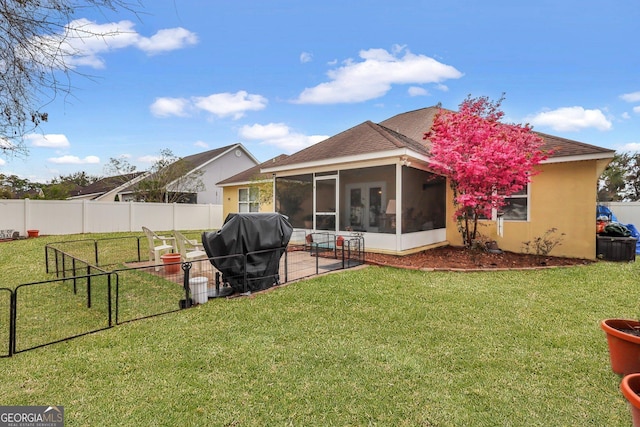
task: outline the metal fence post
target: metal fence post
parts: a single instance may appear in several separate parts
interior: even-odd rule
[[[10,296],[10,314],[9,337],[9,347],[8,356],[11,357],[15,353],[16,345],[16,329],[17,309],[16,294],[14,289]]]
[[[187,263],[182,263],[181,267],[184,273],[183,285],[185,293],[185,299],[184,308],[188,308],[192,306],[191,301],[189,282],[190,272],[191,266],[192,266],[190,262],[185,262]]]

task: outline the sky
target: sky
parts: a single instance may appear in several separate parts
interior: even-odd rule
[[[240,142],[259,162],[297,151],[368,120],[379,122],[400,113],[436,105],[455,110],[467,96],[499,99],[504,94],[503,109],[506,123],[529,123],[537,131],[620,151],[640,151],[640,1],[540,0],[531,3],[508,0],[394,0],[348,1],[322,0],[144,0],[137,14],[81,9],[67,29],[83,29],[108,35],[81,40],[71,37],[76,54],[65,59],[71,73],[72,92],[46,103],[49,120],[36,132],[26,136],[27,156],[0,158],[0,173],[39,182],[83,171],[92,176],[107,176],[111,159],[124,159],[139,170],[147,170],[167,148],[179,158]]]

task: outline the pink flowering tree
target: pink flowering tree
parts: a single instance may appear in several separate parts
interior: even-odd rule
[[[470,247],[477,238],[479,216],[491,218],[493,209],[499,209],[504,206],[506,198],[526,187],[532,176],[536,174],[535,166],[548,157],[542,149],[543,139],[533,132],[529,125],[505,124],[500,122],[504,114],[500,109],[504,96],[494,103],[486,97],[472,98],[470,96],[461,103],[458,113],[442,109],[437,113],[430,131],[423,137],[431,141],[431,167],[434,171],[447,177],[453,190],[455,210],[454,216],[457,221],[465,246]]]

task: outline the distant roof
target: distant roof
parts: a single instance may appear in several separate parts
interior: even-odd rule
[[[241,149],[257,164],[258,160],[253,157],[241,144],[237,143],[226,146],[195,154],[182,158],[182,160],[188,164],[194,169],[200,167],[217,158],[229,151],[236,148]]]
[[[251,159],[257,164],[258,162],[252,154],[239,143],[237,143],[184,157],[180,159],[180,162],[177,161],[167,166],[168,170],[171,171],[171,168],[180,168],[175,175],[192,172],[203,167],[209,163],[217,159],[226,153],[233,150],[241,150]],[[139,183],[136,183],[126,189],[131,191],[138,188]],[[152,175],[147,179],[153,179],[153,175]],[[167,175],[172,176],[170,171]]]
[[[97,196],[104,194],[112,190],[129,182],[135,178],[145,173],[146,172],[135,172],[133,173],[120,175],[103,178],[85,187],[80,187],[70,192],[70,197],[84,196],[94,194]]]
[[[250,182],[254,180],[269,179],[271,175],[268,173],[261,173],[261,169],[265,168],[288,157],[287,155],[282,154],[260,164],[245,170],[235,175],[221,181],[216,184],[221,186],[234,184],[245,183]]]

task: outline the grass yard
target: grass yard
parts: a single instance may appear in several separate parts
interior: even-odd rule
[[[619,388],[620,377],[611,372],[605,336],[598,323],[608,317],[639,318],[639,264],[601,262],[590,266],[521,272],[462,273],[422,272],[376,267],[351,270],[299,282],[250,298],[214,300],[196,308],[118,326],[95,334],[0,359],[0,405],[64,405],[66,426],[119,425],[293,426],[630,426],[632,417]],[[11,287],[43,274],[45,242],[57,240],[49,237],[0,244],[0,287]]]

